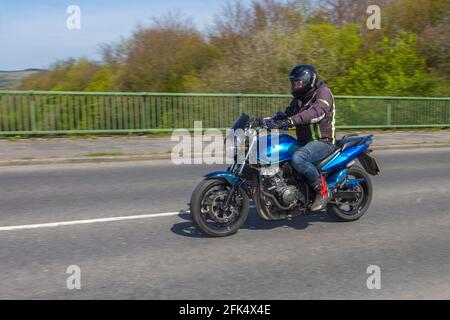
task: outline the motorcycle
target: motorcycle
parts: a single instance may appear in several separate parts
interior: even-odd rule
[[[232,145],[233,161],[226,171],[212,172],[204,176],[204,180],[193,191],[190,202],[190,211],[195,226],[209,236],[220,237],[231,235],[237,232],[247,219],[251,200],[254,204],[258,215],[265,221],[287,219],[310,213],[310,209],[315,197],[315,192],[306,181],[291,165],[290,160],[297,149],[301,147],[296,138],[284,133],[274,133],[260,134],[262,121],[244,114],[237,118],[230,131],[242,130],[245,136],[227,137],[235,141]],[[377,161],[371,156],[369,147],[373,140],[373,135],[363,136],[349,134],[336,141],[335,150],[327,157],[315,165],[323,175],[328,186],[329,200],[326,209],[327,213],[339,221],[356,221],[365,214],[371,203],[373,191],[370,175],[377,175],[380,171]],[[238,161],[238,150],[244,150],[243,161]],[[355,165],[357,158],[362,166]]]

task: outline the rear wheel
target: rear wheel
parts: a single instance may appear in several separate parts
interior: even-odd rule
[[[348,179],[360,180],[355,186],[341,188],[337,191],[344,191],[348,194],[352,194],[353,198],[349,199],[341,198],[336,194],[327,206],[327,212],[338,221],[353,221],[357,220],[364,215],[370,205],[373,192],[372,184],[369,176],[364,169],[358,166],[354,166],[349,169],[347,180]]]
[[[190,211],[193,218],[194,225],[203,232],[214,237],[221,237],[230,235],[236,233],[237,231],[247,219],[249,211],[249,199],[242,187],[235,190],[227,206],[224,205],[226,200],[232,189],[232,185],[227,181],[223,179],[211,179],[202,181],[193,192],[190,203]]]

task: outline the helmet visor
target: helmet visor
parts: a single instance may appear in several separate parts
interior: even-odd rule
[[[303,71],[298,74],[289,76],[289,81],[290,81],[292,86],[294,87],[294,84],[297,84],[300,80],[302,84],[304,86],[305,86],[309,84],[311,80],[312,76],[311,75],[307,70]]]

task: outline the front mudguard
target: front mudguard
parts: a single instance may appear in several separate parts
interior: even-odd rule
[[[204,176],[206,180],[216,179],[220,179],[225,180],[231,184],[231,185],[235,185],[238,187],[242,187],[250,198],[251,198],[251,194],[249,186],[246,182],[235,175],[225,171],[215,171],[217,172],[212,172],[207,174]]]

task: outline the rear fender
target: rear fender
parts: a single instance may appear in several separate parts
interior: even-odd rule
[[[368,151],[364,151],[358,158],[358,159],[363,167],[366,171],[368,173],[375,176],[376,174],[377,176],[380,171],[380,169],[375,159],[368,154]]]

